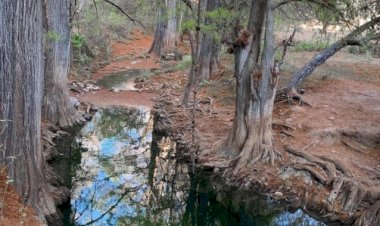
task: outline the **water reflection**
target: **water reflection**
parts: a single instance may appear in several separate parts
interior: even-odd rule
[[[152,75],[156,72],[160,70],[158,69],[128,69],[130,70],[123,71],[105,76],[105,77],[99,80],[98,79],[98,84],[104,87],[109,89],[120,90],[137,90],[135,87],[135,82],[134,82],[136,78],[144,78],[148,77]]]
[[[240,225],[322,225],[300,211],[290,213],[282,206],[268,204],[267,200],[255,195],[225,190],[218,185],[210,182],[210,177],[202,173],[190,174],[187,165],[182,163],[178,160],[175,144],[166,138],[157,138],[152,132],[153,120],[149,111],[142,109],[109,108],[101,110],[95,114],[94,119],[83,128],[76,141],[82,145],[81,161],[76,170],[76,175],[73,179],[71,204],[72,214],[72,221],[77,225]]]

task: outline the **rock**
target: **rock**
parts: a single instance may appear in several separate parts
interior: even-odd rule
[[[220,168],[215,167],[213,170],[214,173],[219,173],[220,172]]]
[[[111,91],[114,92],[120,92],[120,90],[116,88],[112,87],[114,88],[111,88]]]
[[[278,191],[273,194],[277,197],[283,197],[283,193]]]
[[[87,121],[91,121],[93,117],[89,114],[83,114],[82,117]]]
[[[80,103],[77,98],[71,96],[69,100],[70,101],[70,105],[75,107],[77,110],[80,105]]]

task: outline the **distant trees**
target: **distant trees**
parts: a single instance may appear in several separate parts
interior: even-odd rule
[[[320,20],[324,25],[323,29],[325,30],[327,25],[332,21],[337,24],[341,25],[345,29],[352,30],[343,37],[319,53],[310,61],[295,73],[287,85],[284,90],[292,96],[299,96],[296,90],[299,84],[319,66],[332,56],[345,47],[349,45],[356,45],[360,46],[368,44],[371,40],[380,40],[380,19],[378,13],[380,9],[379,1],[373,0],[365,0],[357,2],[353,4],[343,1],[326,2],[322,1],[313,1],[302,1],[298,4],[310,4],[316,13],[316,19]],[[284,1],[277,3],[276,7],[280,8],[285,5],[297,4],[298,0]]]
[[[161,0],[157,2],[157,20],[155,32],[154,40],[150,49],[149,52],[154,54],[160,57],[165,49],[173,49],[175,46],[178,38],[177,23],[177,0]]]
[[[219,8],[221,4],[220,0],[205,0],[206,7],[205,8],[205,16],[204,27],[210,26],[206,31],[202,32],[202,37],[200,50],[199,54],[199,58],[198,60],[200,69],[199,70],[199,75],[200,79],[209,80],[211,76],[216,75],[219,70],[219,55],[221,47],[221,42],[217,40],[222,38],[216,36],[221,34],[214,30],[217,26],[212,26],[213,24],[212,18],[210,17],[210,13]]]
[[[189,35],[191,48],[191,56],[192,62],[189,74],[189,78],[187,82],[182,100],[182,105],[187,106],[191,90],[202,80],[209,80],[211,76],[217,74],[219,70],[219,56],[221,48],[221,32],[217,28],[214,19],[219,16],[217,11],[221,6],[220,0],[205,0],[198,4],[196,12],[191,8],[195,16],[188,22],[186,30]],[[202,8],[202,4],[204,4],[204,11]],[[212,12],[214,16],[211,16]]]
[[[321,65],[328,59],[339,51],[346,46],[351,45],[358,45],[360,46],[365,44],[372,40],[380,40],[380,33],[368,33],[365,37],[361,37],[361,34],[377,24],[380,24],[380,17],[376,17],[358,27],[353,31],[344,37],[340,39],[318,54],[310,61],[299,70],[295,73],[287,85],[285,89],[289,92],[293,94],[297,93],[296,89],[301,82],[314,71],[317,67]]]

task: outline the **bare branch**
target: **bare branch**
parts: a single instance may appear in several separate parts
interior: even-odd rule
[[[136,23],[143,27],[145,29],[146,29],[144,25],[139,21],[133,18],[126,13],[121,7],[114,3],[108,0],[103,0],[106,2],[110,4],[119,10],[123,14],[131,21],[136,25]]]
[[[352,26],[356,26],[355,25],[345,18],[344,13],[339,10],[335,7],[335,5],[329,3],[322,0],[305,0],[308,2],[321,6],[338,14],[339,17],[347,24]],[[274,7],[276,9],[282,6],[292,2],[304,2],[304,0],[285,0],[276,4]]]

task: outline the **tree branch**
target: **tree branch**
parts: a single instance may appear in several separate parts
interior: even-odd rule
[[[319,66],[332,56],[343,48],[348,45],[362,45],[366,43],[371,40],[380,39],[380,32],[373,35],[368,35],[363,38],[358,40],[357,37],[362,33],[374,26],[380,23],[380,16],[373,19],[358,27],[346,36],[340,39],[318,54],[309,62],[294,74],[291,80],[287,85],[285,89],[289,91],[291,90],[295,91],[298,85],[308,76]]]
[[[145,29],[146,29],[144,25],[139,21],[133,18],[126,13],[121,7],[114,3],[108,0],[102,0],[110,4],[119,10],[123,14],[131,21],[136,25],[136,23],[143,27]]]
[[[349,21],[345,18],[344,13],[338,10],[333,4],[329,4],[329,3],[322,0],[306,0],[308,2],[321,6],[337,13],[342,20],[346,23],[350,25],[355,26]],[[276,4],[274,7],[276,9],[282,6],[292,2],[304,2],[305,0],[285,0]]]

